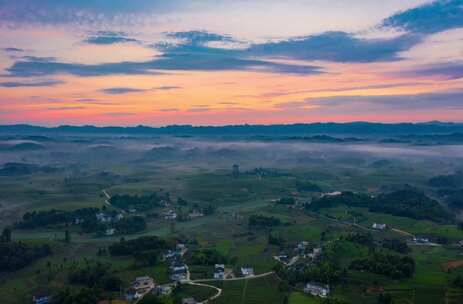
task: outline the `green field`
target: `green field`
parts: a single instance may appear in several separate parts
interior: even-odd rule
[[[444,272],[443,264],[463,259],[463,251],[457,244],[463,237],[463,230],[458,227],[456,220],[443,223],[373,212],[368,209],[342,205],[317,211],[307,211],[303,205],[321,194],[308,191],[298,191],[297,182],[316,183],[324,192],[349,190],[373,193],[391,191],[405,184],[416,186],[434,199],[437,192],[426,184],[430,176],[446,172],[458,165],[451,159],[443,166],[439,159],[418,158],[410,162],[398,157],[390,160],[391,165],[386,168],[372,166],[373,161],[385,157],[366,151],[345,155],[340,147],[325,150],[317,145],[306,150],[292,145],[267,147],[246,142],[243,146],[228,143],[227,149],[208,150],[207,146],[195,157],[195,149],[185,157],[151,156],[144,150],[122,150],[113,156],[87,151],[88,147],[64,139],[48,151],[32,155],[25,153],[21,157],[50,164],[60,164],[60,170],[13,176],[0,176],[0,228],[14,227],[26,211],[47,211],[53,209],[69,211],[87,207],[103,207],[105,198],[101,190],[105,189],[111,194],[149,194],[161,190],[170,194],[170,207],[155,206],[150,211],[135,211],[146,220],[146,229],[132,234],[108,236],[82,232],[81,226],[63,223],[28,229],[13,228],[12,239],[30,244],[50,243],[53,255],[38,260],[17,271],[0,274],[0,304],[27,304],[34,293],[45,290],[50,292],[70,285],[68,277],[72,268],[98,262],[111,265],[111,269],[122,281],[121,290],[128,288],[135,277],[149,275],[159,283],[169,283],[168,263],[159,258],[154,266],[140,266],[132,255],[117,257],[96,253],[123,238],[129,240],[144,236],[155,236],[188,243],[189,249],[216,250],[225,260],[226,268],[238,275],[240,267],[253,267],[256,274],[272,271],[279,263],[273,257],[283,252],[293,254],[296,245],[302,241],[308,242],[310,248],[336,246],[333,257],[347,275],[332,285],[332,295],[349,303],[375,304],[380,293],[391,294],[395,303],[462,303],[463,290],[453,285],[453,280],[463,273],[463,267]],[[353,260],[367,258],[375,252],[368,246],[345,240],[346,235],[359,232],[370,232],[378,250],[396,254],[381,247],[383,239],[407,241],[414,235],[447,240],[438,246],[411,246],[408,254],[416,262],[414,274],[409,278],[396,279],[367,271],[356,271],[349,268]],[[265,278],[212,283],[223,289],[223,295],[214,304],[282,304],[287,297],[289,304],[321,303],[320,299],[301,293],[302,281],[288,289],[281,289],[281,278],[274,275]],[[123,139],[108,137],[89,141],[131,145],[178,144],[177,140],[158,138]],[[178,220],[174,224],[163,218],[162,214],[168,207],[186,215],[194,209],[203,209],[213,205],[214,212],[199,218]],[[211,288],[183,285],[174,292],[175,299],[190,297],[203,300],[215,293]],[[250,227],[248,218],[254,214],[279,219],[280,225],[269,227]],[[214,263],[207,265],[190,265],[192,279],[211,278]],[[275,200],[291,196],[297,201],[296,208],[276,204]],[[371,230],[372,223],[386,223],[391,229],[382,232]],[[242,174],[234,178],[230,169],[233,163],[240,163]],[[253,170],[261,167],[272,168],[267,175],[256,174]],[[224,140],[204,140],[208,145],[217,144],[220,148]],[[70,243],[63,242],[65,229],[70,231]],[[177,205],[178,197],[187,200],[186,206]],[[276,238],[281,244],[270,244],[269,238]],[[116,207],[106,206],[110,210],[119,211]],[[120,293],[114,292],[111,296],[120,297]],[[301,259],[300,263],[309,263],[307,259]],[[187,148],[193,141],[183,143]]]

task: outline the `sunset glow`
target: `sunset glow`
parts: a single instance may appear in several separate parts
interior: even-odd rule
[[[442,5],[422,0],[388,1],[384,8],[382,1],[353,1],[348,9],[339,1],[293,0],[284,5],[276,1],[227,1],[223,2],[205,1],[193,4],[188,1],[170,1],[165,5],[155,1],[130,1],[131,8],[119,1],[110,6],[75,0],[71,6],[51,0],[41,1],[0,1],[0,124],[28,123],[43,125],[75,124],[116,125],[158,125],[176,124],[213,125],[255,123],[261,124],[329,121],[380,121],[387,122],[441,120],[463,122],[463,1],[442,1]],[[430,9],[439,17],[434,20],[425,20]]]

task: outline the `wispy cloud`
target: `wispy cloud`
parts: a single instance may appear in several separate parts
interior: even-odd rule
[[[174,112],[181,111],[177,108],[165,108],[161,109],[157,110],[157,111],[164,112]]]
[[[61,107],[50,107],[46,108],[47,110],[52,111],[67,111],[78,110],[85,109],[85,107],[81,106],[65,106]]]
[[[141,89],[126,87],[114,87],[112,88],[107,88],[100,90],[102,92],[106,94],[115,95],[125,94],[132,93],[142,92],[146,91],[145,89]]]
[[[12,88],[25,87],[51,87],[66,83],[64,81],[56,80],[42,80],[44,81],[28,82],[20,82],[16,81],[8,82],[0,82],[0,87]]]
[[[381,25],[384,27],[393,27],[416,33],[424,33],[431,34],[455,28],[463,27],[463,0],[438,0],[393,15],[383,21]]]
[[[8,47],[3,49],[5,52],[12,53],[20,53],[25,51],[24,49],[12,47]]]
[[[400,59],[399,53],[408,49],[422,41],[422,35],[406,34],[393,38],[371,39],[363,39],[355,37],[354,35],[346,32],[326,32],[322,34],[296,38],[277,42],[272,42],[254,45],[249,48],[248,52],[258,56],[268,56],[304,60],[319,60],[339,62],[364,62],[391,61]]]
[[[149,15],[155,13],[159,14],[179,9],[180,5],[189,3],[185,0],[156,1],[148,0],[133,0],[129,1],[123,0],[99,1],[75,0],[71,1],[51,0],[17,0],[13,1],[7,0],[0,0],[0,24],[10,23],[17,24],[31,23],[54,24],[72,23],[81,24],[99,24],[110,21],[120,25],[126,23],[128,24],[133,23],[133,15]]]
[[[157,90],[164,91],[173,90],[182,89],[182,87],[178,86],[160,86],[158,87],[154,87],[153,90]]]
[[[315,98],[310,98],[300,101],[296,101],[281,103],[274,106],[278,109],[307,109],[320,112],[329,111],[336,111],[340,113],[345,110],[354,111],[365,111],[369,110],[376,111],[385,111],[398,110],[402,111],[423,110],[421,111],[444,109],[454,109],[463,110],[463,104],[461,101],[463,98],[463,91],[446,91],[442,92],[402,95],[355,96],[339,96]]]
[[[257,96],[252,97],[259,97],[268,98],[285,96],[298,94],[311,93],[326,93],[343,92],[361,90],[370,90],[390,88],[405,87],[421,85],[424,83],[418,82],[395,82],[393,83],[378,84],[368,85],[363,85],[344,87],[337,88],[315,89],[296,90],[278,91],[274,91],[262,94]]]
[[[132,62],[128,61],[115,63],[93,64],[82,64],[54,61],[49,58],[25,58],[16,62],[6,70],[10,76],[21,77],[44,76],[63,74],[68,74],[85,77],[94,76],[100,76],[121,74],[130,75],[137,75],[156,74],[163,70],[172,71],[176,70],[193,71],[212,71],[243,70],[261,72],[297,74],[309,75],[322,73],[321,67],[311,65],[304,65],[277,63],[271,61],[248,58],[239,54],[233,53],[220,49],[214,49],[206,47],[199,47],[203,49],[190,52],[186,52],[179,50],[172,50],[153,60],[141,62]]]
[[[109,116],[115,117],[119,117],[130,116],[135,115],[135,113],[129,112],[107,112],[109,113],[104,113],[104,115]]]
[[[88,44],[107,45],[121,43],[138,43],[138,40],[137,40],[133,38],[127,37],[127,34],[123,32],[105,31],[99,31],[94,34],[89,36],[88,38],[83,41]]]
[[[458,62],[447,62],[418,66],[410,69],[406,69],[394,74],[404,76],[424,77],[441,78],[449,80],[463,78],[463,61]]]

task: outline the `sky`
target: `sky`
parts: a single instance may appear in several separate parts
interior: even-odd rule
[[[463,122],[463,0],[286,0],[168,0],[72,0],[0,0],[0,124],[73,125],[147,125],[158,126],[176,124],[209,125],[370,121],[379,122],[420,122],[433,120]]]

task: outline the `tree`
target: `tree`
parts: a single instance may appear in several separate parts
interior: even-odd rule
[[[65,236],[64,240],[66,243],[70,243],[71,239],[70,233],[69,230],[66,230],[65,232]]]
[[[0,239],[2,243],[3,242],[6,243],[12,242],[11,241],[12,230],[10,228],[6,227],[3,231]]]

